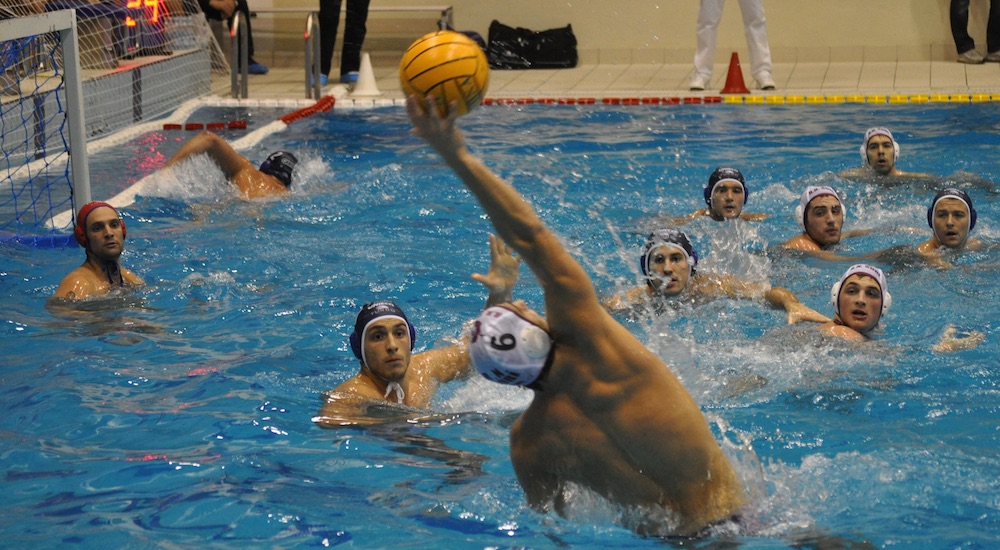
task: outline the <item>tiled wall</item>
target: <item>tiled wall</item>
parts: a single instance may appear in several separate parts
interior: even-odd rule
[[[765,0],[769,39],[774,62],[817,61],[913,61],[954,59],[955,53],[949,25],[948,0]],[[457,29],[474,30],[487,37],[490,21],[496,19],[508,25],[540,30],[573,24],[582,63],[689,63],[693,56],[698,0],[511,0],[489,3],[478,0],[429,1],[423,0],[373,0],[373,5],[410,5],[453,4]],[[366,48],[374,56],[396,57],[411,39],[434,29],[434,15],[401,15],[372,14]],[[300,50],[302,21],[289,21],[286,17],[261,15],[253,24],[262,50]],[[746,46],[738,0],[728,0],[720,27],[718,52],[736,51],[745,56]],[[989,0],[972,0],[970,32],[981,48],[985,46],[985,23]],[[316,0],[249,0],[251,8],[306,6],[315,5]]]

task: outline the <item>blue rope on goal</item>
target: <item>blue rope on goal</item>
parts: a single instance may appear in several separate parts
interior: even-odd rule
[[[0,241],[43,247],[62,247],[76,244],[68,227],[51,227],[51,220],[56,214],[73,208],[73,186],[69,163],[68,119],[65,107],[65,96],[58,34],[50,33],[0,42],[0,95],[0,127],[2,150],[0,164]]]

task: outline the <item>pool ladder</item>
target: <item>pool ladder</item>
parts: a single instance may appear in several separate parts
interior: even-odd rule
[[[247,26],[244,13],[238,11],[234,14],[234,18],[230,33],[230,44],[231,94],[233,98],[247,99],[248,95],[248,34],[244,30]],[[320,99],[322,92],[322,86],[320,80],[320,31],[317,11],[309,11],[306,20],[304,45],[305,55],[305,99]]]

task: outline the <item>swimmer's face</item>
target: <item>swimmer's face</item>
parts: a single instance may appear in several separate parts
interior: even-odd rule
[[[407,371],[411,356],[411,345],[408,326],[405,322],[394,318],[386,318],[372,322],[365,333],[364,349],[367,367],[377,375],[384,379],[397,382],[403,378]]]
[[[895,154],[893,142],[888,136],[880,135],[874,135],[868,142],[866,152],[869,166],[880,175],[888,175],[894,170]]]
[[[92,254],[104,261],[117,261],[123,252],[124,244],[124,230],[121,220],[115,210],[107,207],[97,207],[87,216],[86,225],[86,231],[89,249]]]
[[[674,246],[662,245],[655,248],[649,256],[649,263],[647,269],[647,276],[654,291],[658,292],[666,296],[675,296],[681,293],[686,287],[689,281],[691,268],[687,255],[681,250]]]
[[[840,242],[843,222],[844,222],[844,213],[842,205],[836,197],[829,195],[822,195],[810,201],[805,211],[804,222],[806,234],[816,242],[821,247],[831,246]]]
[[[525,320],[539,327],[548,333],[549,327],[545,318],[527,306],[523,300],[515,300],[515,301],[502,304],[500,306],[517,314]]]
[[[970,219],[968,205],[962,200],[955,198],[944,198],[938,202],[932,218],[934,234],[943,246],[950,248],[959,248],[964,245],[968,236],[971,218]]]
[[[743,186],[737,182],[733,181],[722,181],[714,186],[711,196],[711,217],[716,220],[731,219],[738,218],[741,214],[744,203],[744,195],[745,191]]]
[[[839,318],[844,325],[861,333],[868,333],[879,323],[883,302],[881,290],[876,280],[869,276],[860,274],[854,274],[847,278],[842,285],[838,296]]]

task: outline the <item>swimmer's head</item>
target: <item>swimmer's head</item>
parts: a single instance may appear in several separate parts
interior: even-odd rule
[[[719,216],[724,217],[721,213],[714,212],[713,197],[714,192],[717,185],[728,183],[740,189],[742,193],[742,204],[746,205],[749,192],[747,188],[744,176],[738,169],[729,167],[719,167],[710,176],[707,185],[704,190],[704,199],[706,203],[713,212],[713,217]],[[735,214],[738,216],[739,212]]]
[[[831,196],[835,198],[840,205],[842,211],[846,219],[846,208],[836,191],[832,187],[826,186],[810,186],[805,189],[800,198],[800,204],[796,207],[795,216],[796,220],[801,230],[805,233],[809,204],[815,199],[822,196]]]
[[[126,235],[126,229],[124,221],[116,209],[111,205],[105,202],[95,201],[86,204],[81,207],[76,217],[76,222],[74,230],[74,236],[79,245],[87,249],[88,247],[88,239],[86,227],[88,217],[96,208],[108,208],[112,210],[118,218],[121,225],[123,240]]]
[[[667,281],[671,284],[680,284],[675,293],[681,292],[696,272],[695,267],[698,262],[698,255],[687,235],[677,228],[668,227],[658,229],[652,232],[647,238],[643,254],[640,258],[640,265],[641,271],[649,286],[655,290],[664,290],[660,288],[665,282],[662,276],[654,266],[663,247],[679,251],[687,259],[688,271],[687,276],[684,280],[677,283]]]
[[[500,306],[493,306],[483,311],[477,319],[470,340],[469,351],[472,364],[482,376],[497,383],[530,387],[542,376],[546,368],[551,364],[553,353],[553,343],[547,332],[540,327],[527,320],[511,309]]]
[[[286,151],[276,151],[267,157],[258,170],[276,178],[283,183],[286,187],[290,187],[292,182],[292,175],[298,159],[291,153]]]
[[[883,127],[874,127],[868,129],[865,134],[863,142],[860,148],[860,153],[862,158],[863,166],[868,166],[878,171],[887,173],[893,169],[899,157],[900,151],[899,145],[889,130]],[[869,154],[869,148],[872,139],[877,136],[881,136],[888,139],[891,143],[893,148],[892,164],[887,164],[881,171],[878,166],[873,166]]]
[[[965,191],[955,188],[945,188],[938,192],[935,196],[927,210],[927,221],[929,226],[934,232],[939,241],[945,243],[950,240],[944,235],[939,235],[934,223],[935,215],[941,202],[946,199],[955,199],[963,202],[967,208],[968,212],[969,220],[968,228],[958,245],[963,244],[974,227],[977,219],[977,213],[973,206],[971,198]]]
[[[380,300],[364,304],[357,316],[354,329],[350,336],[350,345],[354,354],[363,364],[367,365],[364,348],[364,344],[368,329],[373,322],[386,317],[403,321],[408,329],[411,352],[415,344],[415,330],[404,313],[394,302],[387,300]]]
[[[881,302],[881,308],[878,316],[873,322],[869,321],[866,324],[868,330],[874,327],[890,308],[892,303],[892,297],[889,292],[886,277],[881,269],[867,264],[855,264],[847,269],[838,281],[831,287],[831,302],[834,306],[835,312],[846,324],[851,325],[848,312],[842,312],[840,306],[841,293],[845,290],[844,284],[853,276],[869,277],[877,283]]]

